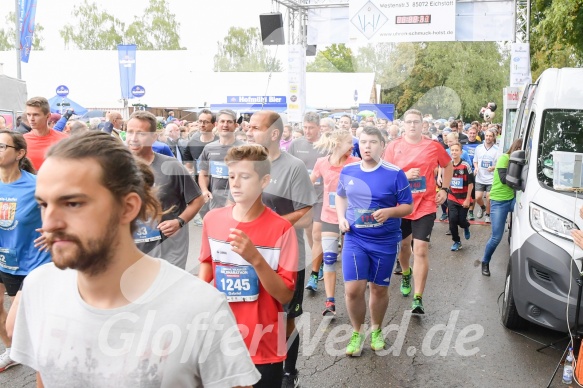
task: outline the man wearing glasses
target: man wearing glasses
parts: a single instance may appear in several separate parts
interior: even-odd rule
[[[429,243],[436,214],[436,205],[440,205],[446,201],[453,172],[452,159],[438,142],[422,137],[422,115],[420,111],[412,109],[404,113],[405,132],[402,137],[388,144],[384,156],[385,160],[401,168],[405,172],[409,182],[414,201],[414,209],[412,214],[403,218],[401,222],[402,241],[399,259],[402,269],[402,279],[400,289],[403,296],[408,296],[411,292],[411,275],[415,281],[414,299],[412,305],[412,312],[418,314],[424,314],[424,307],[422,301],[422,296],[425,286],[429,269],[428,260]],[[434,172],[437,166],[444,168],[442,188],[436,193],[436,184],[434,176]],[[412,238],[415,262],[415,268],[413,272],[410,266],[411,246]]]
[[[217,117],[217,126],[219,139],[204,146],[204,148],[199,158],[200,162],[198,169],[199,173],[198,178],[198,182],[206,201],[209,202],[209,210],[225,206],[229,192],[228,168],[224,161],[228,151],[231,147],[246,144],[237,140],[234,133],[237,127],[236,118],[236,113],[229,109],[225,109],[218,112]],[[203,129],[201,123],[201,133]]]

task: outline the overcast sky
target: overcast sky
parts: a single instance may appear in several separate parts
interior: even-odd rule
[[[173,13],[180,24],[180,43],[188,49],[200,52],[208,52],[209,61],[212,65],[212,58],[216,52],[217,41],[223,39],[231,26],[244,27],[259,27],[259,14],[275,11],[276,7],[271,0],[214,0],[210,1],[198,0],[166,0],[170,7],[169,12]],[[59,31],[64,25],[70,23],[76,25],[71,13],[75,4],[81,4],[81,0],[38,0],[36,19],[45,29],[43,33],[45,50],[61,50],[65,48]],[[136,15],[141,15],[148,4],[149,0],[89,0],[89,3],[94,2],[102,9],[118,18],[127,24],[131,23]],[[0,0],[0,20],[3,24],[7,13],[15,8],[15,0]],[[286,10],[282,7],[281,12],[285,14]]]

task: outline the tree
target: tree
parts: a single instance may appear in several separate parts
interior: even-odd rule
[[[133,23],[128,26],[125,35],[125,41],[134,43],[142,50],[182,50],[186,48],[180,46],[180,37],[178,32],[180,24],[176,20],[176,16],[168,12],[169,5],[166,0],[150,0],[149,7],[144,11],[144,16],[140,18],[136,17]]]
[[[11,50],[15,49],[15,12],[9,12],[5,19],[5,25],[8,27],[0,29],[0,51],[4,51]],[[44,39],[42,35],[43,35],[44,27],[40,24],[36,22],[33,40],[33,50],[44,50],[42,43]]]
[[[184,48],[180,46],[178,30],[180,25],[176,20],[176,16],[168,11],[168,5],[166,0],[150,0],[148,7],[142,16],[136,16],[134,21],[126,28],[125,23],[103,10],[99,9],[95,3],[89,3],[85,0],[82,4],[73,8],[72,15],[79,23],[74,26],[68,23],[59,32],[67,47],[71,43],[77,48],[83,50],[115,50],[118,44],[125,43],[135,43],[140,50],[175,50]]]
[[[72,15],[78,22],[77,27],[70,24],[65,25],[59,32],[64,41],[66,48],[71,43],[77,48],[83,50],[112,50],[117,48],[117,44],[122,44],[125,24],[118,19],[104,11],[98,9],[97,5],[94,3],[89,4],[87,0],[80,5],[75,5],[72,11]]]
[[[560,1],[544,0],[534,0],[532,6],[530,43],[531,47],[531,57],[533,80],[537,79],[544,69],[551,67],[580,67],[583,63],[583,3],[579,0],[564,0]]]
[[[262,42],[261,36],[258,28],[249,28],[245,29],[238,27],[231,27],[227,35],[222,42],[217,42],[218,49],[214,57],[214,71],[219,72],[266,72],[273,71],[277,72],[282,71],[282,67],[281,63],[278,59],[271,55]]]
[[[353,54],[351,49],[342,44],[333,44],[324,50],[317,53],[314,62],[309,63],[307,66],[307,71],[314,72],[355,72],[355,67],[353,61]]]

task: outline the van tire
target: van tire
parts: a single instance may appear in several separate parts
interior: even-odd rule
[[[506,277],[505,284],[503,303],[502,316],[502,324],[507,328],[511,330],[517,330],[526,328],[527,322],[524,318],[520,317],[517,311],[513,295],[512,288],[512,279],[511,260],[509,260]]]

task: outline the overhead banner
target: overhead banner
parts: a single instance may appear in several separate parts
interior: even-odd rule
[[[135,84],[136,74],[136,47],[135,43],[130,45],[118,45],[118,56],[120,75],[120,79],[121,95],[123,99],[131,99],[135,97],[131,94],[131,90]]]
[[[19,4],[20,8],[19,20],[20,32],[20,39],[21,61],[25,63],[28,63],[31,50],[32,50],[33,38],[35,26],[35,17],[37,4],[37,0],[20,0]]]
[[[305,59],[305,48],[301,45],[288,45],[288,89],[287,94],[288,98],[287,109],[288,122],[298,123],[302,123],[306,104],[306,82]]]
[[[512,43],[511,48],[510,83],[510,87],[521,87],[532,82],[530,63],[530,56],[529,43]]]
[[[365,43],[392,42],[455,41],[456,2],[452,0],[409,1],[393,0],[351,0],[349,5],[350,35],[351,41]]]

